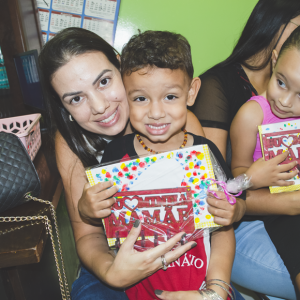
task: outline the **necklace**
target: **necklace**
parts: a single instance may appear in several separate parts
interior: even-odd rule
[[[139,142],[145,150],[151,153],[157,154],[161,153],[156,151],[155,151],[152,149],[146,146],[141,137],[139,134],[136,134],[136,136]],[[184,148],[187,142],[187,132],[184,128],[183,130],[184,134],[184,140],[182,144],[179,148],[180,150],[180,148]]]

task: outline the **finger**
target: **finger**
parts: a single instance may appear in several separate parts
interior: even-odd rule
[[[159,299],[168,300],[178,300],[182,299],[177,297],[179,296],[179,297],[181,296],[177,294],[182,292],[171,292],[159,290],[155,290],[155,294]]]
[[[213,208],[209,208],[208,210],[210,214],[212,214],[214,218],[214,222],[220,225],[228,225],[233,223],[234,212],[230,212],[223,210]]]
[[[220,191],[214,191],[216,194],[218,198],[222,199],[226,199],[226,196],[224,192]],[[213,194],[209,192],[208,195],[208,197],[212,198],[216,198],[214,194],[213,196]]]
[[[120,248],[120,252],[122,248],[122,251],[131,251],[140,233],[141,229],[141,224],[140,220],[136,220],[133,225],[127,237]]]
[[[165,258],[168,265],[176,260],[185,253],[193,248],[197,246],[197,244],[195,241],[191,241],[184,245],[182,245],[176,248],[172,251],[169,251],[169,252],[165,254]],[[156,261],[160,269],[162,266],[161,257],[158,257]]]
[[[287,180],[291,179],[296,176],[299,172],[298,170],[295,170],[290,172],[284,173],[282,173],[278,174],[279,181],[280,180]]]
[[[285,164],[282,164],[278,166],[278,170],[280,173],[288,171],[294,168],[297,164],[297,162],[295,161]],[[298,173],[300,171],[299,169]]]
[[[295,182],[293,181],[289,181],[279,180],[276,184],[276,185],[281,186],[290,186],[295,184]]]
[[[289,153],[290,152],[286,151],[282,153],[283,154],[278,155],[271,159],[269,160],[272,161],[277,164],[278,164],[284,161],[287,157]]]
[[[176,244],[181,241],[182,238],[186,235],[184,232],[180,232],[162,244],[156,247],[149,250],[148,253],[153,259],[154,260],[161,257],[163,255],[173,249]]]
[[[223,199],[211,198],[210,196],[208,199],[207,197],[207,202],[209,205],[210,206],[221,209],[226,210],[232,210],[234,209],[234,205],[232,205],[228,202],[227,198]]]
[[[118,187],[116,186],[114,186],[110,188],[102,191],[99,193],[93,195],[93,196],[95,199],[96,200],[101,201],[105,199],[111,198],[112,196],[118,192]]]
[[[109,188],[109,187],[113,186],[113,181],[111,180],[103,182],[101,182],[96,184],[91,187],[88,187],[89,191],[93,193],[93,194],[98,193]],[[88,184],[84,185],[87,186],[91,186]]]
[[[218,216],[214,216],[214,222],[219,225],[226,226],[228,226],[234,223],[232,218],[223,218]]]

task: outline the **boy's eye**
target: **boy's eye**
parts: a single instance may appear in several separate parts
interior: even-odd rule
[[[83,98],[84,97],[76,96],[75,97],[71,99],[70,104],[77,104],[77,103],[81,102],[81,101]]]
[[[106,86],[109,82],[111,80],[109,78],[105,78],[101,80],[99,86],[102,87]]]
[[[167,95],[165,99],[168,100],[173,100],[177,98],[176,96],[172,95]]]
[[[284,82],[282,80],[278,79],[277,81],[279,86],[282,88],[285,88],[286,86]]]
[[[138,97],[133,100],[139,102],[145,101],[148,99],[144,97]]]

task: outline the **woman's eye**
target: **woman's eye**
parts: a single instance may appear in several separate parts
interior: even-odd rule
[[[282,80],[278,79],[277,81],[279,86],[282,88],[285,88],[286,86],[284,82]]]
[[[173,100],[177,98],[176,96],[172,95],[167,95],[165,99],[168,100]]]
[[[100,87],[104,87],[105,86],[109,83],[110,79],[106,78],[105,78],[101,80],[99,85]]]
[[[148,98],[142,97],[138,97],[134,99],[134,101],[141,102],[148,100],[146,99]]]
[[[73,98],[72,98],[70,102],[71,104],[74,103],[75,104],[80,102],[83,98],[84,97],[77,96]]]

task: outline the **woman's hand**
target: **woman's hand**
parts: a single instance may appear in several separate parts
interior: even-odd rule
[[[116,186],[111,186],[114,184],[110,181],[106,181],[108,182],[99,183],[91,187],[89,183],[85,183],[82,195],[78,203],[78,210],[81,218],[84,222],[92,224],[97,224],[101,223],[100,218],[108,217],[111,213],[111,207],[115,202],[115,198],[112,197],[118,190]]]
[[[172,292],[157,290],[155,290],[155,292],[156,296],[160,299],[167,300],[199,300],[203,299],[203,298],[198,291],[182,291]]]
[[[290,170],[294,168],[298,163],[295,161],[286,164],[278,165],[286,159],[289,153],[290,152],[286,151],[285,152],[267,161],[261,158],[254,162],[246,172],[247,175],[250,179],[253,185],[252,189],[257,189],[262,187],[275,186],[287,186],[295,184],[293,181],[286,181],[291,179],[297,175],[300,170],[295,170],[288,172]]]
[[[236,197],[236,204],[232,205],[229,203],[224,192],[218,191],[216,193],[220,199],[215,198],[212,194],[208,194],[207,201],[209,205],[208,210],[214,217],[214,222],[220,225],[227,226],[239,221],[244,215],[246,211],[246,201]]]
[[[128,236],[120,248],[115,258],[105,273],[103,280],[109,285],[120,288],[125,288],[132,285],[149,276],[163,267],[162,263],[161,256],[165,254],[167,265],[176,260],[187,251],[197,245],[196,242],[189,242],[184,245],[180,245],[172,251],[173,247],[179,242],[184,234],[183,232],[179,233],[163,244],[147,251],[141,252],[134,250],[134,244],[136,241],[141,230],[141,222],[137,219]]]

